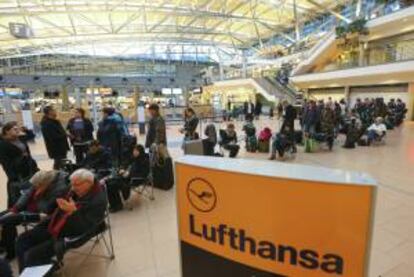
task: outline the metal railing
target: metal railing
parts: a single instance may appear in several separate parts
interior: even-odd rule
[[[407,61],[414,60],[414,39],[409,39],[411,40],[406,40],[374,45],[360,53],[359,51],[353,51],[352,53],[348,53],[348,57],[342,60],[337,60],[335,69],[325,70],[324,72],[337,70],[342,69],[348,69],[353,68],[379,65],[391,63]]]
[[[293,89],[289,83],[283,84],[278,80],[275,78],[267,76],[265,79],[266,80],[277,88],[282,94],[292,98],[295,99],[297,94],[296,90],[294,88]]]

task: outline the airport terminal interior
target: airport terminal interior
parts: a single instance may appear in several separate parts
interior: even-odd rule
[[[0,209],[0,277],[24,276],[123,277],[270,277],[285,276],[414,277],[414,0],[29,0],[0,0]]]

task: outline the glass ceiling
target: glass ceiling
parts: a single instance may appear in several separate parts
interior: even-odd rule
[[[110,56],[134,56],[178,59],[188,57],[197,57],[201,60],[219,61],[225,59],[231,59],[240,54],[240,49],[249,47],[276,34],[294,26],[294,3],[296,3],[298,17],[302,22],[319,13],[322,6],[327,10],[347,1],[319,0],[173,0],[64,0],[0,0],[0,56],[7,57],[46,54],[72,54]],[[19,39],[11,35],[9,29],[9,23],[24,23],[32,29],[34,35],[29,39]]]

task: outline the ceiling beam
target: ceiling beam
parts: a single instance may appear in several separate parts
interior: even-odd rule
[[[320,9],[325,11],[331,14],[337,18],[347,23],[347,24],[351,23],[351,20],[347,18],[339,13],[319,3],[314,0],[308,0],[306,1]]]
[[[228,13],[224,13],[220,11],[214,11],[203,9],[198,9],[186,6],[157,5],[150,3],[143,3],[139,4],[124,4],[124,9],[116,12],[118,13],[129,12],[127,13],[136,12],[142,13],[144,9],[148,12],[153,12],[164,13],[167,17],[172,15],[177,16],[200,17],[217,18],[225,20],[231,20],[245,22],[261,21],[271,25],[278,25],[279,23],[272,20],[259,19],[255,19],[251,17],[238,15],[233,13],[236,9]],[[84,14],[101,12],[104,13],[114,11],[106,5],[103,5],[95,7],[90,5],[67,5],[67,9],[63,10],[61,5],[48,5],[45,9],[43,4],[37,7],[30,6],[7,8],[0,8],[0,13],[3,17],[8,16],[20,16],[24,15],[24,9],[32,15],[70,14]],[[247,5],[250,1],[244,1],[239,3],[240,6]],[[39,8],[44,8],[42,11]],[[167,4],[170,1],[166,1]]]

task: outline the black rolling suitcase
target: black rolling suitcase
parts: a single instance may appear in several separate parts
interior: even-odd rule
[[[297,144],[302,145],[304,143],[303,140],[303,132],[301,130],[297,130],[294,132],[295,142]]]
[[[154,187],[164,190],[168,190],[172,188],[174,184],[174,180],[173,163],[172,158],[168,157],[157,163],[152,169]]]

